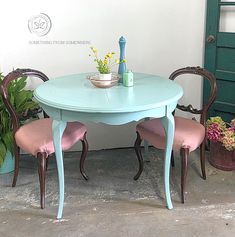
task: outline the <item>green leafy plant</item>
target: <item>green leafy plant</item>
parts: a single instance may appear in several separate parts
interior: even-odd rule
[[[33,111],[38,111],[39,107],[38,103],[33,100],[33,91],[25,89],[27,77],[22,77],[18,79],[10,82],[10,84],[8,87],[9,99],[20,119],[20,123],[22,124],[28,119],[32,117],[37,117],[37,113],[33,113]],[[13,155],[13,137],[12,128],[11,117],[6,108],[4,104],[1,95],[0,98],[0,168],[4,161],[5,156],[8,150]],[[4,77],[2,73],[0,73],[0,85],[2,82]]]
[[[116,52],[111,52],[106,54],[103,60],[98,58],[98,51],[94,46],[90,47],[92,54],[88,55],[94,57],[94,62],[95,62],[97,66],[96,67],[99,73],[102,74],[109,74],[111,72],[111,68],[115,65],[126,62],[126,60],[124,59],[120,61],[119,59],[116,59],[113,61],[112,62],[113,56],[115,53]]]

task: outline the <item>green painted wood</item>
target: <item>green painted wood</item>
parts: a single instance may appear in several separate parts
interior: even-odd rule
[[[219,0],[208,0],[207,3],[207,13],[206,32],[206,39],[207,39],[209,35],[214,35],[216,38],[217,36],[217,30],[219,26],[219,17],[220,13],[218,7]],[[212,43],[210,43],[206,42],[205,49],[205,59],[204,57],[206,68],[210,71],[211,71],[215,68],[216,56],[216,42]]]
[[[235,2],[220,2],[219,5],[222,6],[235,6]]]
[[[219,116],[223,117],[226,121],[230,121],[234,118],[235,108],[234,104],[223,102],[215,102],[214,109],[216,112],[217,116]]]
[[[234,105],[235,105],[235,42],[235,33],[231,32],[219,32],[220,12],[222,6],[232,6],[235,2],[221,2],[221,0],[207,0],[207,13],[206,32],[204,64],[204,67],[213,73],[214,73],[217,79],[218,90],[218,94],[215,102],[209,112],[209,116],[221,116],[227,121],[229,121],[231,117],[235,117]],[[209,96],[210,90],[208,82],[204,82],[203,95],[203,100],[206,101]],[[211,42],[207,41],[209,35],[213,35],[215,37],[215,41]]]
[[[82,74],[66,76],[50,80],[42,84],[34,90],[34,95],[44,110],[53,120],[53,139],[56,153],[56,157],[59,180],[59,206],[57,214],[58,219],[62,218],[64,197],[64,179],[63,156],[61,148],[61,138],[67,122],[72,121],[91,121],[97,123],[101,122],[114,125],[119,125],[133,121],[137,121],[147,117],[158,117],[162,118],[163,125],[165,129],[167,139],[165,152],[164,179],[165,194],[167,207],[171,209],[173,208],[171,200],[169,179],[170,175],[170,167],[171,153],[174,135],[174,120],[172,114],[176,107],[178,99],[182,98],[183,92],[181,87],[175,82],[168,79],[152,75],[140,73],[134,73],[134,87],[124,87],[121,83],[111,88],[105,89],[94,87],[86,78],[88,74]]]
[[[234,104],[235,106],[235,100],[234,96],[235,90],[235,85],[234,81],[231,81],[217,80],[217,85],[220,89],[217,91],[217,95],[216,102],[220,102],[220,103],[224,102]]]
[[[216,110],[218,110],[228,112],[230,113],[231,112],[235,113],[235,108],[234,104],[223,102],[224,103],[220,102],[216,102],[215,104]]]
[[[179,99],[183,94],[181,87],[173,81],[161,77],[148,74],[138,73],[134,73],[134,87],[124,87],[121,83],[113,87],[105,89],[95,87],[87,78],[88,74],[83,74],[73,75],[56,78],[42,84],[36,89],[34,94],[36,99],[57,108],[73,111],[88,112],[110,113],[119,112],[121,113],[126,112],[132,112],[153,109],[160,107],[164,104],[169,104]],[[71,93],[73,97],[71,100]]]
[[[59,193],[60,191],[59,200],[59,204],[57,216],[57,220],[62,218],[64,201],[64,170],[63,157],[61,141],[63,133],[65,129],[67,124],[66,122],[53,120],[52,128],[53,132],[53,139],[55,150],[57,165],[58,174],[59,180]]]
[[[226,48],[218,47],[217,50],[217,59],[216,68],[220,70],[231,72],[235,71],[235,48]],[[235,81],[232,77],[231,79]],[[224,73],[226,73],[225,71]]]
[[[215,73],[216,78],[219,78],[225,81],[232,81],[233,83],[234,79],[232,78],[235,78],[235,72],[226,71],[222,70],[218,70],[218,68]]]
[[[235,43],[234,39],[235,37],[235,33],[223,32],[218,32],[217,37],[217,47],[235,48]]]

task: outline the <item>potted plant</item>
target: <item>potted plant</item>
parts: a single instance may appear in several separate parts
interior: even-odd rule
[[[119,59],[112,60],[115,53],[116,52],[111,52],[106,54],[103,60],[98,57],[98,51],[94,46],[90,47],[92,54],[88,55],[94,58],[94,62],[96,63],[96,67],[99,73],[99,79],[102,80],[107,80],[105,81],[111,80],[112,75],[111,74],[111,68],[115,65],[126,62],[126,60],[124,59],[120,61]]]
[[[226,123],[221,119],[223,118],[216,116],[218,117],[211,117],[211,118],[207,120],[207,137],[210,141],[210,151],[209,162],[215,167],[219,169],[227,171],[234,170],[235,170],[235,117],[230,123]]]
[[[9,96],[10,100],[15,108],[17,113],[20,115],[20,122],[23,123],[28,119],[33,117],[37,117],[37,114],[39,110],[39,104],[33,100],[33,91],[25,89],[27,77],[22,77],[17,80],[11,82],[8,88]],[[1,96],[0,97],[0,173],[8,173],[14,170],[13,143],[12,124],[10,115],[6,109]],[[0,73],[0,85],[2,82],[4,77],[2,73]]]

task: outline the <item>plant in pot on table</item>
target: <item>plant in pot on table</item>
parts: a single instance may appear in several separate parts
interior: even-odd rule
[[[235,170],[235,117],[230,123],[226,123],[221,119],[223,118],[216,116],[218,117],[211,117],[211,118],[207,120],[207,137],[210,141],[210,151],[209,162],[215,167],[219,169],[228,171],[231,170]]]
[[[16,109],[16,111],[20,116],[20,123],[24,124],[26,120],[32,118],[37,117],[38,113],[40,110],[38,103],[33,100],[33,91],[25,89],[27,77],[22,77],[17,80],[10,82],[8,89],[9,94],[9,98],[12,103]],[[0,97],[0,174],[8,173],[14,170],[14,166],[13,149],[14,149],[13,142],[13,138],[11,118],[4,104],[1,95]],[[2,73],[0,73],[0,85],[2,82],[4,77]]]
[[[111,83],[111,82],[113,78],[111,77],[113,77],[118,80],[117,75],[118,74],[113,74],[111,73],[111,69],[112,67],[121,63],[125,63],[127,61],[124,59],[120,61],[121,60],[117,59],[113,60],[113,55],[114,57],[115,52],[111,52],[106,54],[103,60],[98,57],[98,52],[96,48],[92,46],[90,48],[92,52],[93,53],[88,55],[92,57],[93,57],[96,65],[97,71],[98,69],[99,74],[94,77],[93,79],[106,81],[102,83],[108,85]]]

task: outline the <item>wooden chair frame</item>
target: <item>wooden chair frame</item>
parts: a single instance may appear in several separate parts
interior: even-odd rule
[[[202,109],[196,109],[190,104],[186,106],[184,105],[177,104],[177,109],[194,114],[200,114],[200,122],[206,129],[206,122],[208,111],[210,108],[216,97],[217,90],[216,79],[214,75],[205,69],[198,67],[185,67],[187,68],[182,68],[175,71],[170,75],[169,80],[173,80],[177,77],[184,74],[193,74],[201,76],[209,81],[210,87],[211,88],[210,95],[208,99],[202,107]],[[187,175],[188,163],[189,152],[189,148],[182,147],[180,151],[181,159],[181,200],[183,204],[185,199],[184,196],[186,179]],[[140,176],[143,170],[143,160],[141,152],[141,147],[140,147],[142,140],[139,133],[137,131],[137,136],[134,147],[139,163],[139,170],[133,179],[137,180]],[[206,179],[205,161],[205,157],[206,135],[203,141],[200,146],[200,157],[202,176],[203,179]],[[171,165],[174,166],[174,154],[172,150]],[[175,110],[173,113],[174,114]]]
[[[44,82],[50,79],[43,73],[39,71],[31,69],[16,69],[8,74],[3,80],[2,84],[0,88],[0,92],[4,103],[7,109],[11,116],[12,124],[13,139],[15,162],[14,179],[13,177],[12,187],[16,186],[17,179],[19,171],[20,148],[17,145],[15,139],[15,134],[20,127],[20,121],[19,116],[16,112],[12,104],[10,103],[7,89],[10,82],[19,78],[23,76],[33,76],[39,78]],[[36,158],[38,158],[38,170],[40,186],[40,199],[41,209],[45,208],[45,176],[48,164],[48,154],[44,152],[38,152]],[[80,171],[85,180],[88,180],[88,176],[85,174],[84,167],[84,163],[88,150],[88,143],[86,137],[86,133],[81,141],[82,143],[82,152],[80,160]],[[44,118],[48,118],[48,115],[43,111]]]

